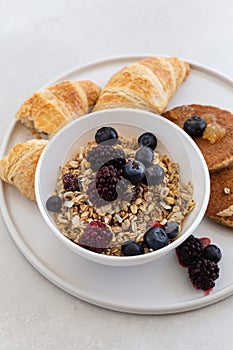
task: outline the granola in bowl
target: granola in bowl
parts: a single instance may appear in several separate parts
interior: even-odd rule
[[[87,147],[80,147],[75,157],[61,166],[56,189],[52,197],[58,200],[60,204],[58,211],[48,207],[53,213],[55,223],[62,234],[76,244],[91,251],[109,256],[128,256],[146,254],[166,246],[179,237],[182,230],[182,225],[187,215],[191,212],[195,205],[193,198],[193,186],[191,182],[184,184],[180,178],[179,164],[173,161],[169,155],[157,150],[156,145],[156,136],[150,133],[145,133],[138,138],[134,137],[127,139],[118,135],[117,131],[112,128],[108,128],[108,138],[104,140],[97,129],[95,140],[88,142]]]

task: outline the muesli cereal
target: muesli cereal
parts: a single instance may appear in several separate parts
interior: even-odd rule
[[[193,208],[195,204],[192,198],[193,190],[191,182],[184,184],[180,181],[179,170],[179,165],[171,160],[169,155],[160,153],[156,150],[157,140],[153,134],[145,133],[138,138],[126,139],[118,135],[116,131],[105,130],[101,139],[101,128],[96,134],[95,141],[90,141],[86,147],[81,147],[75,158],[69,161],[61,167],[56,189],[54,196],[62,201],[61,208],[57,213],[54,209],[54,220],[62,234],[75,243],[94,252],[114,256],[118,256],[144,254],[159,249],[168,244],[180,234],[183,221]]]

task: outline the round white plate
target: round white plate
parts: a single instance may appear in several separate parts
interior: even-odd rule
[[[213,291],[208,295],[193,288],[187,276],[187,270],[179,265],[174,252],[159,260],[142,266],[121,268],[99,265],[83,259],[61,244],[42,219],[36,204],[22,197],[15,188],[1,182],[0,191],[0,202],[2,213],[11,236],[22,253],[37,270],[53,283],[65,291],[85,301],[110,309],[126,312],[148,314],[163,314],[187,311],[209,305],[225,298],[233,293],[233,276],[232,272],[233,258],[233,230],[215,224],[205,218],[194,233],[198,237],[208,237],[222,249],[223,257],[220,263],[220,276]],[[233,81],[226,77],[214,71],[197,64],[191,63],[191,74],[178,90],[170,103],[169,108],[177,105],[194,103],[215,105],[232,111],[233,90]],[[123,66],[143,58],[134,56],[110,59],[87,65],[69,72],[55,80],[69,79],[73,80],[90,79],[103,86],[111,75]],[[1,147],[1,159],[15,143],[31,138],[31,134],[21,125],[14,120],[9,128]]]

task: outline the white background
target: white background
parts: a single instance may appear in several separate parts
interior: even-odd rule
[[[0,85],[1,141],[21,102],[48,81],[74,67],[93,61],[121,55],[142,54],[173,55],[209,66],[233,78],[233,0],[198,0],[194,1],[174,0],[46,0],[0,0]],[[0,350],[75,349],[181,349],[232,349],[233,296],[218,303],[202,309],[181,314],[157,316],[149,316],[125,314],[106,310],[83,302],[65,293],[46,280],[26,261],[12,241],[0,216]]]

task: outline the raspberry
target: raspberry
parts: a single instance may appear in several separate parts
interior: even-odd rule
[[[101,144],[95,147],[94,147],[89,151],[88,151],[86,159],[90,164],[92,170],[96,171],[103,165],[111,160],[116,159],[125,159],[125,155],[123,150],[115,148],[109,145],[101,145]]]
[[[218,264],[202,257],[194,260],[190,263],[190,265],[188,269],[188,274],[191,281],[196,288],[199,289],[206,291],[213,288],[215,286],[215,282],[214,282],[219,276],[219,269]]]
[[[89,250],[100,254],[104,252],[108,246],[112,238],[112,233],[106,225],[99,221],[93,221],[88,224],[88,225],[84,230],[84,232],[82,236],[79,240],[78,245],[84,248]]]
[[[180,264],[186,267],[189,266],[192,261],[197,258],[202,256],[204,247],[201,241],[197,238],[192,235],[190,235],[181,245],[176,248],[176,251]]]
[[[67,191],[71,191],[75,192],[76,191],[80,191],[79,182],[78,176],[74,174],[70,173],[66,173],[68,174],[64,174],[63,179],[63,185],[65,190]]]

